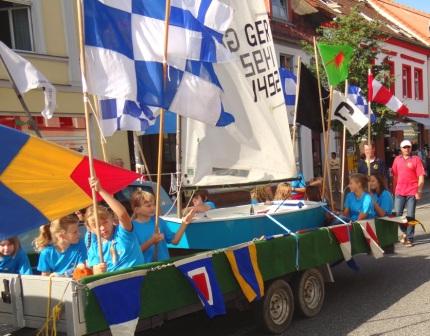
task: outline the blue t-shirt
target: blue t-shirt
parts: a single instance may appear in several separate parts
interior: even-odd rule
[[[206,205],[210,207],[211,209],[215,209],[216,207],[215,203],[211,201],[208,201],[204,202],[204,205]]]
[[[168,227],[165,221],[159,218],[159,225],[160,233],[164,233],[165,240],[158,242],[158,260],[156,261],[161,261],[170,259],[167,243],[171,243],[175,235]],[[151,217],[150,221],[144,222],[139,222],[135,220],[133,222],[134,229],[138,240],[140,245],[141,245],[151,238],[154,233],[155,223],[155,217]],[[153,262],[154,248],[154,244],[145,251],[143,251],[143,257],[145,263]]]
[[[138,241],[134,232],[135,228],[130,232],[126,230],[120,225],[115,225],[111,238],[102,242],[102,251],[104,260],[108,272],[119,270],[143,264],[144,263],[143,258]],[[100,263],[98,252],[98,244],[94,234],[94,238],[88,251],[88,265],[91,267]]]
[[[27,255],[21,247],[14,256],[0,256],[0,273],[11,273],[24,275],[32,274],[31,266]]]
[[[360,213],[364,213],[367,214],[367,219],[375,218],[375,212],[374,207],[372,202],[372,198],[369,193],[364,192],[360,198],[356,198],[355,193],[349,192],[346,197],[345,202],[345,208],[349,210],[349,216],[352,221],[356,221]]]
[[[74,270],[79,263],[84,263],[87,258],[87,251],[84,243],[81,239],[77,244],[72,244],[63,252],[58,251],[54,245],[49,245],[43,249],[40,253],[38,265],[37,270],[41,272],[58,273],[56,274],[62,275],[71,276]]]
[[[385,215],[390,215],[392,214],[393,206],[393,198],[390,192],[386,190],[382,190],[384,191],[379,195],[377,195],[375,194],[376,201],[379,206],[385,211]]]

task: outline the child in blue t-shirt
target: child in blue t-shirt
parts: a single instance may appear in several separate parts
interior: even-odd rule
[[[209,196],[209,192],[208,191],[204,189],[200,189],[195,192],[193,196],[191,201],[192,201],[193,206],[184,209],[184,214],[186,214],[193,209],[195,213],[203,213],[216,208],[216,206],[214,202],[208,200]]]
[[[78,222],[78,218],[74,215],[70,215],[41,226],[39,235],[34,241],[35,248],[40,254],[37,269],[44,276],[52,275],[57,276],[71,276],[75,268],[80,264],[84,264],[87,258],[87,252],[84,243],[80,240],[80,236]]]
[[[11,273],[25,275],[32,274],[32,271],[28,257],[24,250],[20,247],[20,243],[17,237],[14,237],[0,241],[0,273]]]
[[[375,210],[376,215],[379,217],[388,216],[392,214],[394,203],[393,198],[390,192],[385,188],[383,179],[380,175],[376,174],[371,174],[369,181],[370,191],[371,189],[373,199],[373,203]]]
[[[113,212],[118,218],[119,224],[114,226],[114,219],[112,214],[106,207],[98,206],[97,211],[99,222],[100,237],[102,246],[103,262],[99,259],[98,244],[96,237],[88,238],[89,247],[88,252],[88,266],[93,267],[93,273],[97,274],[105,272],[110,272],[143,264],[144,260],[140,248],[139,243],[133,229],[133,225],[131,219],[123,205],[101,187],[98,179],[92,179],[90,182],[91,187],[96,190],[105,201]],[[95,219],[94,207],[90,206],[86,211],[85,218],[88,227],[93,235],[98,235]]]
[[[197,210],[192,208],[190,210],[187,215],[183,218],[180,226],[176,233],[172,232],[168,227],[165,221],[159,218],[159,232],[155,233],[155,198],[151,193],[138,189],[132,195],[130,200],[133,213],[133,224],[134,230],[138,239],[145,263],[166,260],[170,258],[169,252],[167,247],[167,243],[178,244],[187,226],[191,221]],[[154,247],[157,243],[157,257],[154,256]]]
[[[354,221],[366,219],[370,219],[375,217],[375,212],[371,195],[365,191],[367,187],[367,176],[360,174],[353,174],[350,178],[349,188],[352,191],[348,193],[345,200],[344,209],[343,215]]]

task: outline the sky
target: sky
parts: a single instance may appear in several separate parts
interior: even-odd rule
[[[430,1],[428,0],[394,0],[395,2],[409,6],[416,9],[424,11],[430,14]]]

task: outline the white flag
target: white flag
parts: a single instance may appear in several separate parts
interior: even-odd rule
[[[350,99],[346,97],[338,91],[334,91],[333,95],[332,112],[331,110],[332,119],[336,119],[343,123],[352,136],[358,132],[368,123],[368,119],[354,103]]]
[[[41,88],[44,90],[45,100],[45,108],[41,113],[45,118],[50,119],[55,111],[56,105],[56,90],[52,84],[47,80],[45,76],[41,73],[28,61],[7,47],[4,43],[0,41],[0,54],[14,81],[17,87],[18,91],[22,94],[32,89]]]

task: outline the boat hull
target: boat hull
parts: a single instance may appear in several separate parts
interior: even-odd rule
[[[254,208],[255,214],[250,216],[250,205],[209,210],[206,214],[201,216],[192,222],[187,228],[183,236],[178,245],[168,245],[172,248],[193,249],[200,249],[202,250],[223,248],[265,236],[269,236],[288,233],[287,231],[266,215],[269,215],[274,219],[292,232],[320,227],[323,223],[325,218],[325,212],[321,203],[297,201],[288,201],[287,205],[278,207],[277,205],[268,206],[263,204],[256,205]],[[167,225],[173,232],[177,231],[181,223],[177,218],[167,216],[162,218],[167,222]],[[299,208],[300,202],[305,205]]]

